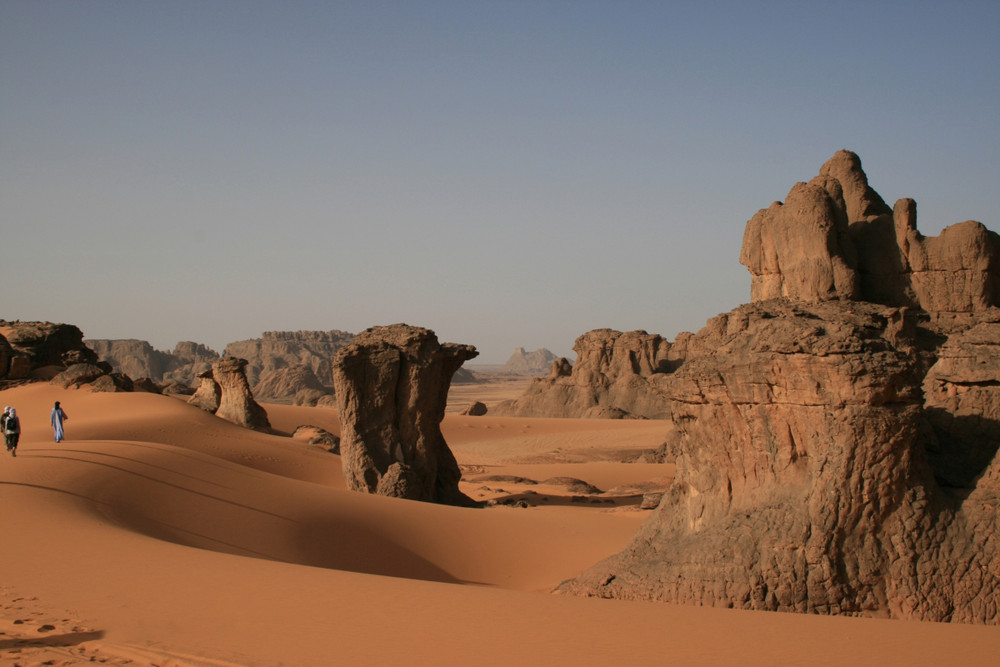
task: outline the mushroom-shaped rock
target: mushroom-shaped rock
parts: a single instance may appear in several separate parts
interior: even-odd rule
[[[438,503],[467,506],[475,503],[458,489],[461,472],[440,430],[452,377],[463,362],[479,355],[473,346],[439,342],[433,331],[403,324],[370,328],[358,335],[353,343],[338,350],[334,358],[334,384],[341,425],[341,452],[344,475],[349,487],[357,491]]]
[[[226,357],[213,364],[212,374],[221,391],[219,406],[215,413],[219,417],[248,428],[259,430],[268,430],[270,426],[266,411],[253,399],[245,372],[247,361],[240,358]]]

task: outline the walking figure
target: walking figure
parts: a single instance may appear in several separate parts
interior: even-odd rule
[[[16,457],[16,451],[18,444],[20,432],[19,420],[16,415],[16,410],[12,407],[5,408],[5,413],[2,419],[2,428],[4,435],[7,450],[11,453],[11,455]]]
[[[63,421],[68,420],[68,417],[60,406],[60,402],[56,401],[51,412],[51,424],[54,430],[55,443],[60,443],[64,438]]]

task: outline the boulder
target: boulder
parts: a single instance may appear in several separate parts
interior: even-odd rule
[[[344,475],[349,488],[363,492],[452,505],[473,505],[473,501],[459,491],[460,470],[440,430],[452,376],[462,363],[478,354],[473,346],[439,342],[433,331],[403,324],[370,328],[358,335],[352,343],[338,350],[333,360],[335,391],[341,426],[341,452]]]
[[[468,416],[482,416],[487,414],[488,410],[487,406],[483,403],[478,401],[474,401],[460,412],[461,415]]]
[[[340,454],[340,438],[333,434],[319,427],[311,425],[299,425],[292,434],[292,439],[304,441],[310,444],[318,445],[330,452],[336,454]]]

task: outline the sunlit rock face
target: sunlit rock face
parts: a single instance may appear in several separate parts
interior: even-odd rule
[[[439,342],[433,331],[402,324],[369,328],[357,336],[352,343],[338,350],[333,362],[335,391],[341,426],[341,453],[345,478],[350,489],[368,493],[453,505],[470,505],[474,502],[459,491],[460,470],[440,430],[452,377],[463,362],[479,354],[473,346]]]

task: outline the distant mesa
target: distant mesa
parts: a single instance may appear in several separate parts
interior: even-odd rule
[[[156,350],[148,341],[133,339],[86,339],[85,343],[96,353],[101,360],[111,365],[115,371],[133,378],[148,378],[162,387],[173,387],[186,388],[197,384],[198,375],[211,367],[212,363],[220,358],[218,353],[203,345],[189,341],[178,342],[172,352]]]
[[[528,352],[522,347],[518,347],[507,361],[501,368],[500,372],[504,373],[522,375],[545,375],[551,363],[557,359],[556,355],[544,348]]]
[[[433,331],[403,324],[370,328],[358,335],[353,342],[338,351],[333,361],[335,390],[341,427],[341,452],[344,476],[349,488],[361,492],[452,505],[469,506],[475,503],[459,490],[460,469],[440,430],[452,377],[464,362],[479,355],[473,346],[439,342]]]
[[[199,376],[223,356],[245,359],[247,380],[255,396],[268,402],[291,403],[297,400],[306,400],[315,405],[322,395],[331,394],[333,386],[331,360],[336,350],[354,338],[353,334],[336,330],[324,331],[267,331],[259,338],[234,342],[227,345],[222,356],[204,345],[192,342],[180,342],[172,352],[156,351],[147,341],[128,339],[87,339],[86,343],[116,371],[134,378],[148,378],[169,393],[188,393],[188,388],[199,385]],[[305,399],[307,390],[323,394],[311,394]]]
[[[322,387],[334,387],[331,362],[336,351],[353,340],[354,334],[337,330],[324,331],[266,331],[260,338],[229,343],[224,350],[223,355],[246,359],[248,363],[246,371],[248,382],[255,388],[264,376],[281,369],[296,366],[304,366],[309,368]],[[283,397],[289,400],[294,396],[293,392]],[[299,389],[308,388],[302,385]]]

